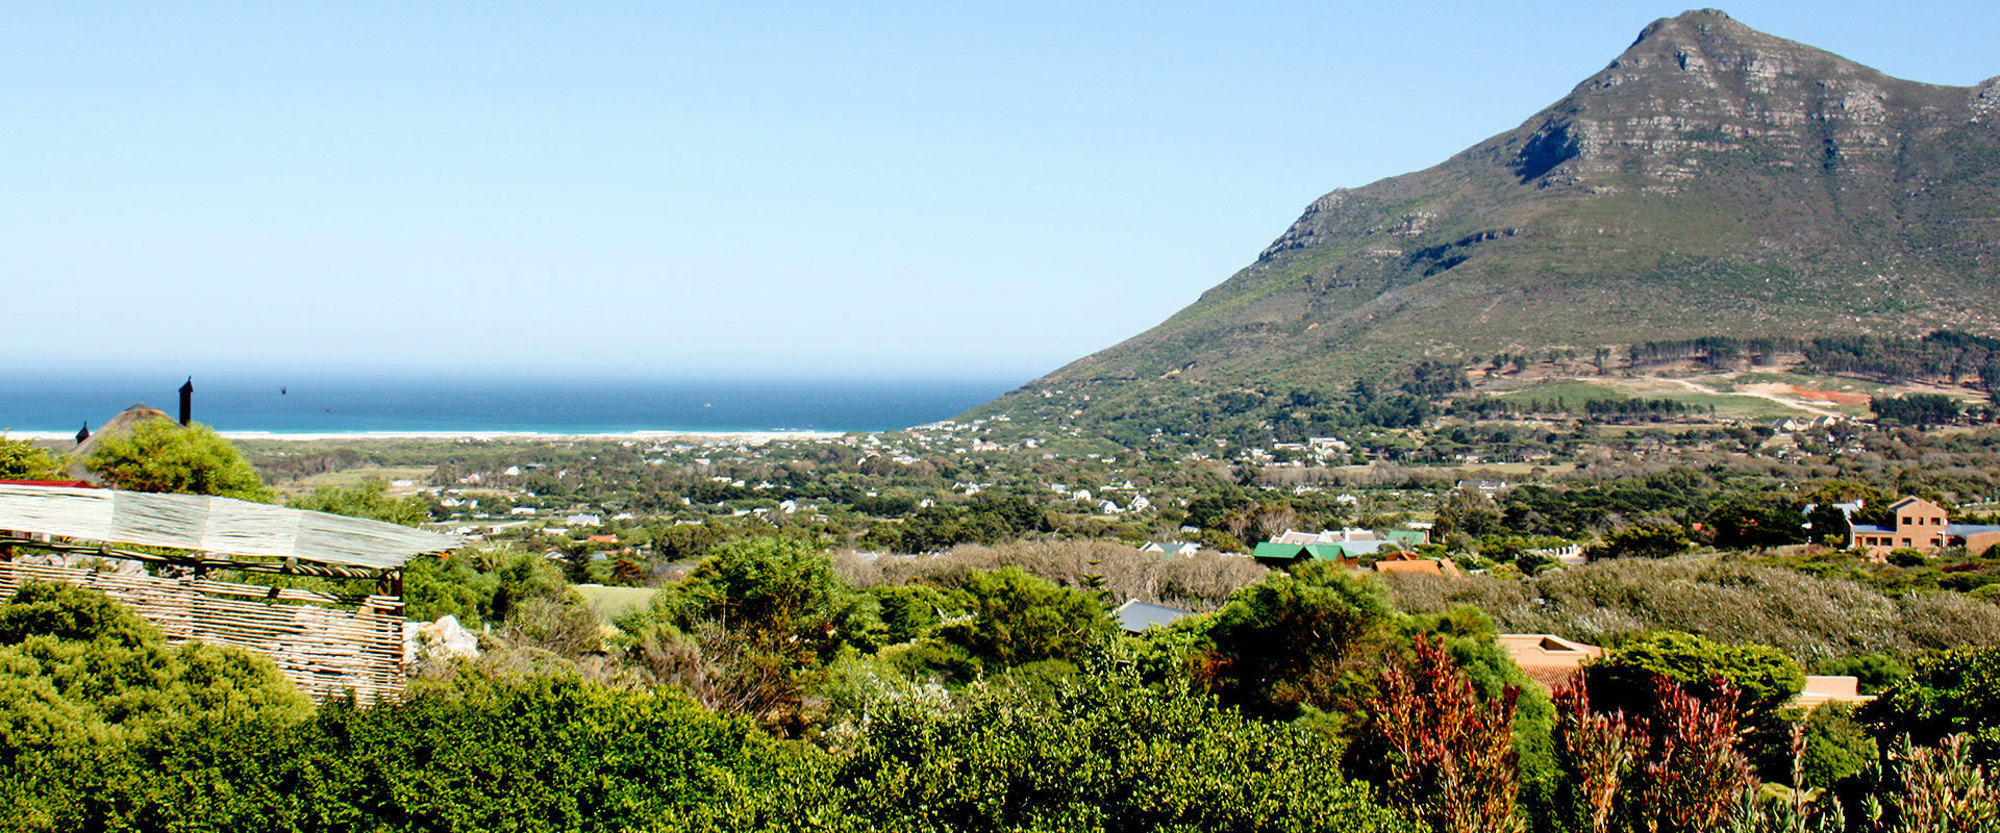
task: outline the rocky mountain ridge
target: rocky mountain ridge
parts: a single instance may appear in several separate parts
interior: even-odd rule
[[[1251,264],[1154,329],[1055,371],[1025,389],[1091,388],[1098,409],[1137,398],[1160,381],[1224,388],[1334,388],[1422,360],[1462,362],[1489,355],[1709,336],[1803,336],[1833,333],[1917,334],[1940,328],[2000,334],[2000,77],[1969,88],[1900,80],[1826,52],[1756,31],[1715,9],[1655,21],[1609,65],[1527,121],[1431,168],[1328,194],[1315,202]]]

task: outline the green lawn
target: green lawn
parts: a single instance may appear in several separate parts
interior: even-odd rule
[[[1706,394],[1683,390],[1663,390],[1647,394],[1652,397],[1674,400],[1706,411],[1711,406],[1715,408],[1715,416],[1724,419],[1773,419],[1807,415],[1808,412],[1759,397],[1734,394]]]
[[[1544,381],[1528,387],[1502,394],[1497,398],[1553,402],[1558,399],[1579,403],[1590,400],[1621,400],[1630,398],[1629,394],[1608,385],[1577,380]]]

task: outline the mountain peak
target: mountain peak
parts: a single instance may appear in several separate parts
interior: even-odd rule
[[[1685,36],[1691,33],[1708,34],[1716,27],[1733,28],[1752,32],[1756,31],[1732,19],[1725,11],[1711,8],[1688,11],[1673,17],[1661,18],[1646,26],[1632,43],[1633,47],[1654,38],[1663,37]]]
[[[1863,69],[1858,65],[1823,51],[1759,31],[1736,20],[1718,9],[1701,9],[1657,20],[1645,27],[1627,49],[1606,69],[1651,69],[1695,73],[1762,68],[1766,73],[1783,72],[1826,63],[1838,64],[1841,69]]]
[[[2000,335],[2000,94],[2000,79],[1968,89],[1900,80],[1819,49],[1763,33],[1710,8],[1655,21],[1611,63],[1525,122],[1428,169],[1326,194],[1247,267],[1153,330],[1071,364],[1033,386],[1093,385],[1093,408],[1142,412],[1163,384],[1220,390],[1267,384],[1333,390],[1354,379],[1423,360],[1453,362],[1484,354],[1611,347],[1645,341],[1699,338],[1921,333],[1941,328]]]

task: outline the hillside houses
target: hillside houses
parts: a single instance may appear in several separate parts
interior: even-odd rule
[[[1848,544],[1850,549],[1861,549],[1877,560],[1884,559],[1892,550],[1908,548],[1931,554],[1948,546],[1964,546],[1968,552],[1979,553],[2000,544],[2000,525],[1950,524],[1947,510],[1934,503],[1914,497],[1898,500],[1888,508],[1894,515],[1893,525],[1887,527],[1862,524],[1850,524]]]
[[[1420,530],[1396,530],[1380,531],[1346,528],[1313,533],[1289,530],[1269,541],[1258,543],[1251,554],[1253,558],[1268,562],[1289,562],[1309,559],[1335,561],[1353,569],[1368,569],[1378,572],[1422,572],[1438,575],[1460,575],[1458,567],[1448,560],[1429,558],[1415,554],[1414,548],[1427,542],[1427,533]]]

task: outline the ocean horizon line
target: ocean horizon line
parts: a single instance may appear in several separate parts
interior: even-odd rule
[[[369,438],[520,435],[524,436],[811,433],[818,434],[896,430],[943,420],[998,397],[1014,386],[1004,382],[856,382],[841,380],[702,382],[592,382],[523,380],[507,383],[295,380],[289,383],[195,379],[188,407],[190,418],[228,436],[250,439]],[[141,388],[113,380],[75,380],[63,385],[0,385],[0,427],[60,439],[109,422],[136,403],[177,415],[180,379]]]
[[[216,434],[233,441],[286,441],[295,442],[361,440],[475,440],[479,441],[530,440],[564,441],[575,440],[669,440],[686,439],[712,441],[766,442],[784,440],[830,440],[857,433],[879,433],[865,430],[837,431],[801,429],[673,429],[669,428],[620,431],[543,431],[527,429],[403,430],[312,431],[218,430]],[[9,439],[36,441],[74,440],[74,432],[40,430],[4,431]],[[882,431],[908,430],[891,428]]]

